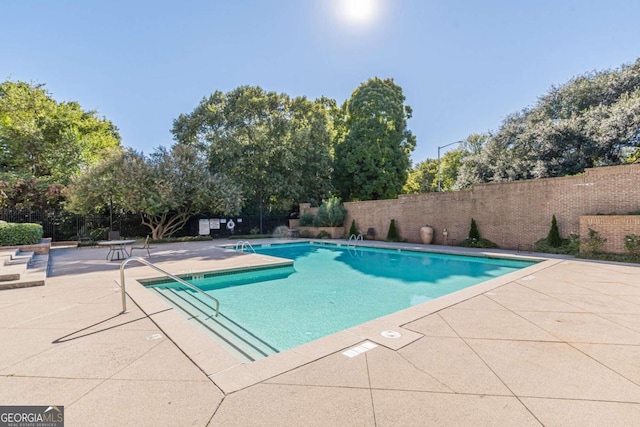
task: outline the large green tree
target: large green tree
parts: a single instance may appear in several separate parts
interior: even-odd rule
[[[331,123],[330,116],[335,106],[330,99],[310,101],[305,98],[290,99],[287,95],[264,91],[261,87],[241,86],[227,93],[217,91],[201,101],[191,114],[182,114],[175,120],[172,131],[177,142],[182,145],[194,146],[208,154],[210,168],[222,172],[240,184],[248,205],[259,206],[261,214],[264,208],[289,208],[294,201],[322,198],[328,196],[331,170],[330,146],[331,138]]]
[[[295,202],[305,201],[314,204],[320,205],[323,199],[327,198],[332,190],[331,181],[331,176],[333,169],[333,161],[331,153],[332,136],[334,132],[333,118],[338,110],[335,101],[325,97],[312,101],[304,97],[296,97],[290,101],[289,106],[290,118],[288,126],[289,149],[290,165],[284,165],[290,169],[289,185],[281,187],[285,190],[280,196],[284,205],[290,205]]]
[[[149,227],[153,239],[169,236],[182,228],[191,217],[202,212],[218,212],[231,215],[239,213],[242,200],[240,188],[223,174],[211,174],[206,158],[200,155],[197,149],[189,146],[176,145],[169,150],[161,146],[148,157],[131,150],[114,150],[79,176],[68,188],[68,209],[75,213],[85,214],[98,210],[104,210],[107,205],[111,203],[123,210],[139,214],[143,225]]]
[[[120,138],[114,125],[105,119],[97,117],[95,112],[85,111],[75,102],[56,102],[42,85],[20,82],[6,81],[0,84],[0,206],[21,208],[59,210],[64,200],[62,190],[72,177],[88,165],[100,158],[110,148],[120,146]]]
[[[16,208],[30,210],[42,209],[51,210],[60,210],[64,201],[63,190],[64,192],[64,186],[50,182],[45,178],[29,176],[29,174],[9,173],[0,173],[0,207]]]
[[[344,120],[339,129],[335,145],[334,186],[343,200],[371,200],[393,198],[401,193],[411,166],[410,155],[415,147],[415,136],[407,129],[407,120],[411,118],[412,110],[405,102],[405,97],[400,86],[396,85],[392,79],[373,78],[362,84],[354,91],[351,97],[343,106]]]
[[[404,193],[422,193],[438,191],[438,180],[440,180],[440,191],[452,191],[455,187],[458,173],[465,159],[469,156],[480,151],[485,139],[487,135],[472,134],[457,148],[446,152],[439,160],[428,159],[419,163],[409,172],[406,183],[403,189]]]
[[[110,121],[98,117],[94,111],[84,111],[77,102],[56,102],[42,85],[20,82],[6,81],[0,84],[0,173],[11,174],[25,179],[40,178],[45,181],[63,185],[67,184],[73,175],[102,156],[105,150],[120,145],[120,138],[116,128]]]
[[[426,159],[418,164],[409,171],[406,182],[403,188],[403,192],[409,194],[416,194],[437,191],[437,169],[438,167],[437,160],[431,159]]]
[[[623,66],[619,69],[588,73],[577,77],[563,85],[551,88],[549,92],[540,98],[537,104],[507,117],[498,131],[490,137],[480,152],[467,157],[460,171],[456,187],[463,188],[475,182],[499,181],[561,176],[580,173],[586,168],[618,164],[634,161],[640,146],[640,59],[633,64]]]

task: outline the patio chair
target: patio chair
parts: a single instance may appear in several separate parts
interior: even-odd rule
[[[375,240],[376,232],[374,228],[369,228],[367,229],[366,238],[368,240]]]
[[[148,234],[144,242],[141,246],[132,246],[130,252],[131,256],[133,256],[133,250],[135,249],[142,250],[146,250],[148,255],[148,258],[150,258],[150,250],[151,248],[149,242],[150,237]]]

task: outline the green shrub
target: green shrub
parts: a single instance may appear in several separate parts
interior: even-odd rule
[[[475,219],[471,218],[471,223],[470,230],[468,235],[468,239],[475,239],[476,241],[480,240],[480,235]]]
[[[104,240],[108,239],[109,227],[99,227],[101,228],[96,228],[89,231],[89,237],[95,241]]]
[[[339,227],[343,225],[346,214],[346,210],[339,197],[331,197],[328,201],[323,202],[318,211],[318,213],[314,221],[314,226],[323,227]]]
[[[580,247],[581,248],[581,252],[589,256],[594,254],[601,253],[606,239],[600,236],[598,231],[589,228],[589,233],[588,238],[583,240]]]
[[[547,242],[550,247],[557,248],[562,245],[562,240],[560,236],[555,215],[553,215],[552,218],[551,228],[550,229],[547,238]]]
[[[624,245],[626,250],[631,256],[640,258],[640,236],[635,234],[625,235],[625,241]]]
[[[324,239],[331,238],[331,234],[324,230],[321,230],[316,237],[316,238],[320,239]]]
[[[356,237],[359,233],[359,232],[356,226],[355,219],[353,219],[351,223],[351,224],[348,235],[349,235],[349,238],[352,235],[356,235]]]
[[[487,239],[481,238],[478,227],[476,221],[472,218],[468,237],[463,240],[459,245],[463,247],[484,248],[498,248],[498,245],[491,241]]]
[[[577,234],[570,234],[568,239],[564,239],[566,240],[566,243],[563,245],[567,248],[568,254],[578,254],[580,250],[580,236]]]
[[[461,241],[460,246],[464,247],[483,248],[498,248],[498,245],[491,241],[487,239],[482,238],[476,239],[468,237]]]
[[[580,236],[576,234],[570,234],[568,239],[561,239],[560,245],[556,247],[549,245],[547,238],[539,239],[535,244],[535,251],[537,252],[555,254],[577,255],[580,250]]]
[[[43,237],[43,229],[40,224],[28,223],[0,223],[0,246],[7,246],[30,245],[36,244]]]
[[[302,213],[299,219],[299,225],[302,226],[312,226],[314,222],[315,216],[315,215],[309,212]]]
[[[386,239],[386,241],[391,242],[400,242],[401,240],[398,231],[396,227],[395,219],[391,219],[390,225]]]
[[[628,254],[608,253],[602,253],[592,254],[588,255],[584,253],[580,253],[576,255],[577,258],[592,259],[606,261],[620,262],[627,263],[633,263],[640,264],[640,258]]]

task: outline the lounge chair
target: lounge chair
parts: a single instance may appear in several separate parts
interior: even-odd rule
[[[146,250],[148,255],[148,258],[150,258],[150,249],[149,240],[150,238],[148,234],[142,246],[132,246],[130,252],[131,256],[133,256],[133,250],[136,249],[142,250]]]

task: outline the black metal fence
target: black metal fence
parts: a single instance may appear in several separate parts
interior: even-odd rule
[[[122,235],[131,236],[145,236],[149,231],[147,227],[142,226],[140,217],[136,215],[119,215],[111,217],[107,215],[78,215],[63,211],[52,210],[48,211],[12,208],[1,208],[0,213],[0,220],[16,223],[36,223],[43,226],[44,237],[50,237],[54,241],[66,241],[75,240],[81,237],[89,237],[95,240],[106,239],[113,222],[113,230],[120,230]]]
[[[200,219],[209,219],[220,220],[219,228],[210,229],[210,235],[215,238],[221,238],[238,235],[272,234],[277,227],[282,226],[288,226],[289,215],[285,214],[264,214],[262,220],[262,233],[260,230],[260,215],[241,215],[229,217],[230,216],[210,215],[201,215],[191,219],[182,231],[188,230],[187,235],[198,235]],[[225,226],[231,218],[235,225],[232,232]]]
[[[132,214],[104,215],[89,215],[85,216],[73,214],[65,211],[47,211],[11,208],[0,208],[0,220],[16,223],[36,223],[42,225],[45,237],[50,237],[54,241],[65,241],[76,240],[80,237],[89,237],[95,240],[102,240],[107,238],[111,225],[114,230],[120,231],[121,236],[132,237],[142,237],[150,234],[150,229],[142,225],[140,216]],[[226,226],[226,222],[220,224],[220,229],[211,229],[209,234],[213,237],[227,237],[232,234],[240,235],[260,234],[260,215],[242,215],[231,217],[211,214],[192,217],[182,229],[172,235],[176,237],[187,236],[197,236],[199,232],[199,219],[215,219],[226,220],[233,219],[235,226],[232,233]],[[265,214],[262,219],[263,233],[270,234],[279,226],[288,226],[289,215],[283,214]]]

